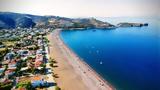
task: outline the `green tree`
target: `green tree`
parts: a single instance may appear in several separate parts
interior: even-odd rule
[[[16,86],[16,88],[21,88],[22,87],[27,89],[28,90],[33,90],[33,89],[32,85],[30,81],[25,81],[23,82],[19,82]]]
[[[0,90],[11,90],[12,87],[12,83],[4,84],[5,83],[0,83]]]

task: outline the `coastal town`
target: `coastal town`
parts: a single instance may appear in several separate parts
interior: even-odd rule
[[[0,79],[0,90],[48,90],[60,90],[56,83],[54,79],[56,76],[53,71],[53,67],[55,66],[56,62],[56,61],[49,56],[49,50],[48,45],[49,47],[49,41],[46,37],[46,35],[50,33],[52,29],[25,29],[19,28],[18,30],[14,29],[15,30],[10,30],[4,29],[0,31]]]
[[[0,90],[160,90],[160,21],[160,14],[159,10],[160,6],[160,0],[0,0]]]
[[[107,22],[104,22],[93,18],[85,19],[73,19],[61,17],[51,16],[36,16],[24,14],[10,13],[0,13],[0,72],[0,90],[117,90],[113,86],[104,79],[82,59],[77,55],[61,40],[60,35],[61,31],[66,30],[87,30],[92,29],[93,33],[95,30],[93,29],[110,30],[122,27],[139,27],[148,26],[148,23],[120,23],[116,25],[113,25]]]
[[[108,30],[115,27],[115,26],[109,23],[98,20],[93,18],[79,19],[74,19],[62,17],[54,16],[39,16],[24,14],[13,13],[7,12],[1,12],[0,15],[0,90],[114,90],[114,88],[86,63],[77,55],[71,50],[66,45],[60,37],[60,32],[63,30],[82,30],[92,28],[100,28]]]
[[[0,81],[0,90],[65,90],[65,89],[69,90],[73,90],[77,89],[86,90],[92,89],[93,90],[114,90],[114,88],[100,76],[88,65],[69,49],[63,42],[60,38],[59,35],[62,29],[45,29],[29,28],[31,29],[23,28],[19,28],[10,30],[5,29],[1,29],[0,34],[1,34],[0,41],[1,39],[0,46]]]

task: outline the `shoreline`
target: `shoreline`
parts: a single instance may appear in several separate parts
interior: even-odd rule
[[[72,66],[74,71],[75,71],[78,76],[78,77],[82,79],[82,83],[85,85],[86,85],[87,88],[82,90],[89,90],[87,89],[92,90],[117,90],[112,86],[102,77],[94,70],[82,59],[71,50],[63,41],[62,39],[61,41],[60,34],[61,30],[54,30],[56,31],[52,31],[54,32],[50,34],[53,40],[54,37],[56,39],[54,39],[56,43],[57,41],[57,46],[58,46],[63,56],[65,56],[68,62],[68,64]],[[81,83],[76,83],[79,84]],[[61,89],[63,90],[63,88]]]

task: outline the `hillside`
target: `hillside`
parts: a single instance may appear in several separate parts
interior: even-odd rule
[[[40,16],[27,14],[23,14],[7,12],[0,12],[0,29],[11,29],[19,27],[22,28],[28,28],[32,27],[43,28],[51,28],[49,27],[56,28],[103,28],[114,27],[114,26],[106,22],[104,22],[97,20],[93,18],[82,18],[74,19],[62,17],[56,16]]]

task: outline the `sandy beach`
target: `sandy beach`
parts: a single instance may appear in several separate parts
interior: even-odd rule
[[[59,77],[60,78],[55,78],[56,81],[58,86],[62,89],[60,90],[116,90],[98,74],[87,64],[82,60],[66,46],[60,38],[59,36],[60,30],[54,30],[53,33],[52,33],[47,36],[50,41],[50,46],[49,50],[50,52],[50,56],[55,59],[58,63],[57,62],[58,67],[54,67],[54,73],[58,75]]]

